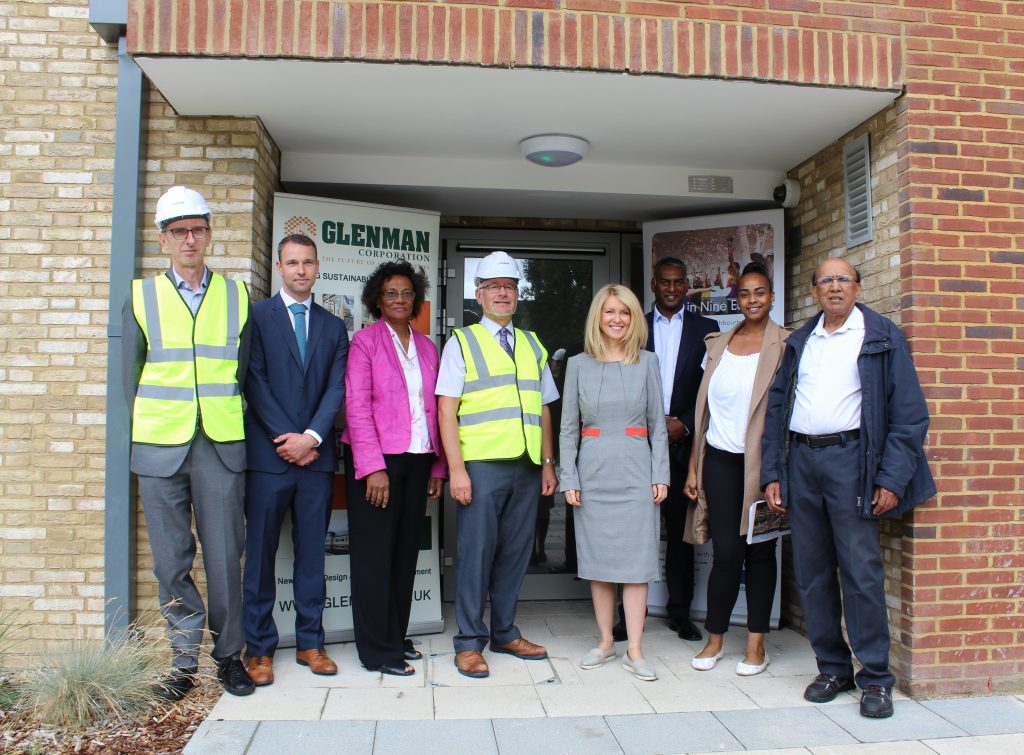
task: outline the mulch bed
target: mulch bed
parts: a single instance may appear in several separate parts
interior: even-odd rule
[[[201,684],[177,704],[162,704],[153,708],[144,720],[100,726],[77,732],[56,732],[39,726],[23,717],[0,711],[0,753],[51,753],[65,755],[80,753],[111,755],[160,755],[181,752],[198,727],[207,717],[224,690],[214,678],[204,678]]]

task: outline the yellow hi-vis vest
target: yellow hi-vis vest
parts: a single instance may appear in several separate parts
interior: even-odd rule
[[[167,275],[133,281],[133,312],[147,342],[147,353],[134,404],[132,427],[132,442],[165,446],[184,445],[192,440],[200,423],[205,435],[217,443],[244,440],[242,399],[237,379],[240,336],[249,315],[248,295],[243,283],[212,274],[195,317]]]
[[[466,363],[466,372],[462,396],[458,411],[460,444],[464,461],[517,459],[526,452],[533,463],[541,463],[542,412],[541,379],[548,354],[533,332],[514,329],[514,361],[482,324],[454,330],[459,340]]]

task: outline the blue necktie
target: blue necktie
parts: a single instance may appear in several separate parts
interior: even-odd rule
[[[289,304],[289,310],[293,313],[295,334],[300,358],[304,365],[306,346],[306,326],[305,322],[306,308],[304,304],[298,303]]]
[[[505,328],[501,328],[499,331],[499,343],[512,359],[514,360],[513,350],[509,340],[509,331]]]

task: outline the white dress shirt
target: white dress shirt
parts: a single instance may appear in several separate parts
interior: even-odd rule
[[[461,397],[465,380],[466,366],[460,343],[457,337],[451,337],[445,345],[441,357],[435,394],[440,396]],[[542,404],[546,405],[559,399],[559,394],[548,364],[545,364],[541,380],[541,392]],[[500,340],[498,334],[502,326],[485,316],[479,321],[496,340]],[[514,326],[510,323],[507,327],[510,346],[514,349]]]
[[[678,353],[684,325],[682,308],[670,318],[665,317],[655,306],[653,313],[653,339],[655,352],[659,361],[664,404],[664,412],[666,416],[670,415],[670,410]]]
[[[405,350],[396,331],[385,321],[386,326],[389,332],[404,375],[407,388],[411,419],[410,444],[406,452],[419,454],[432,452],[433,448],[430,439],[426,416],[422,376],[415,341],[410,331],[409,338],[409,350]]]
[[[865,333],[863,313],[855,307],[843,325],[830,334],[824,329],[824,315],[820,316],[819,321],[805,344],[798,368],[795,398],[789,431],[810,435],[827,435],[861,428],[861,383],[857,362],[862,346]]]
[[[308,344],[310,321],[310,311],[313,300],[312,294],[305,301],[299,302],[288,294],[283,288],[278,292],[283,302],[291,324],[293,333],[295,325],[294,314],[290,309],[290,306],[295,303],[301,304],[306,308],[305,325],[308,349]],[[315,447],[319,447],[323,442],[321,436],[314,430],[307,428],[303,433],[311,435],[317,442]]]

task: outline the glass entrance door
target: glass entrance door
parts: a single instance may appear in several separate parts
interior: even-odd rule
[[[583,334],[587,314],[593,294],[619,272],[620,238],[617,234],[518,232],[478,232],[455,230],[442,232],[447,268],[445,337],[451,329],[479,322],[481,311],[475,299],[475,275],[478,262],[493,250],[505,250],[519,261],[523,273],[514,323],[517,328],[534,331],[548,351],[550,368],[561,393],[566,359],[583,350]],[[571,513],[561,494],[539,498],[532,559],[520,595],[521,599],[568,599],[589,597],[589,585],[576,578],[576,558]],[[454,595],[456,543],[455,532],[455,503],[448,494],[444,511],[444,585],[447,600]],[[549,406],[552,411],[556,453],[561,400]]]

